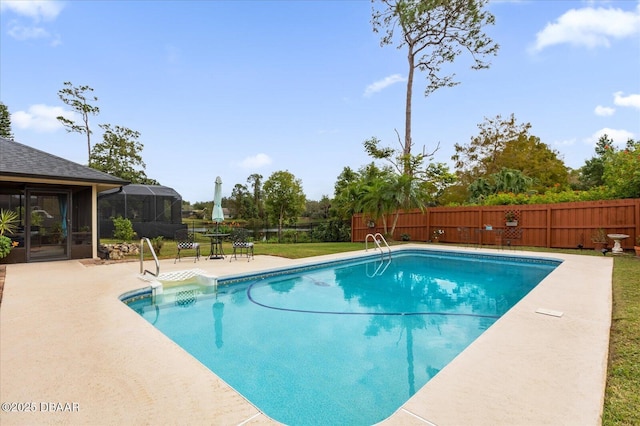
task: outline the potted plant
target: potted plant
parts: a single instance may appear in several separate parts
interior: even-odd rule
[[[594,250],[600,251],[608,247],[608,241],[607,237],[606,232],[603,228],[597,228],[599,229],[595,230],[593,234],[591,239],[594,244]]]
[[[445,231],[441,229],[437,229],[432,232],[432,236],[431,241],[433,242],[437,242],[442,238],[444,238]]]
[[[51,230],[51,242],[54,244],[62,244],[64,241],[64,235],[61,223],[57,222],[52,225]]]
[[[505,212],[505,221],[506,226],[517,226],[518,222],[516,218],[516,214],[515,212],[510,210]]]

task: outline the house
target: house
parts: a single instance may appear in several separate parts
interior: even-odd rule
[[[4,138],[0,138],[0,209],[16,211],[19,217],[18,233],[8,235],[17,245],[6,258],[0,259],[0,263],[12,263],[89,258],[97,258],[98,240],[98,195],[104,191],[121,188],[130,182]]]
[[[182,210],[181,215],[183,219],[187,219],[193,216],[202,219],[211,220],[211,212],[204,209],[202,210]],[[224,207],[222,208],[224,220],[228,220],[232,218],[231,212],[229,208]]]

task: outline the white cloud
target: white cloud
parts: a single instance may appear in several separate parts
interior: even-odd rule
[[[63,116],[72,120],[76,119],[75,114],[71,111],[66,111],[61,107],[48,106],[43,104],[37,104],[29,107],[27,111],[18,111],[11,114],[11,121],[14,126],[21,129],[33,130],[37,132],[46,133],[54,132],[59,129],[63,128],[62,124],[57,119],[58,116]]]
[[[595,146],[601,137],[606,134],[609,139],[613,140],[614,144],[619,147],[625,146],[628,139],[634,139],[634,134],[628,131],[620,129],[604,128],[596,132],[583,141],[588,145]]]
[[[3,0],[0,4],[0,10],[3,11],[9,10],[19,15],[30,18],[37,22],[44,20],[50,21],[56,18],[65,6],[64,2],[53,0]]]
[[[615,92],[614,95],[614,104],[620,106],[627,107],[631,107],[635,108],[640,109],[640,94],[631,94],[627,96],[623,96],[623,92]]]
[[[9,29],[8,34],[15,39],[22,41],[26,40],[35,39],[45,39],[50,37],[49,32],[43,28],[34,26],[23,26],[13,23]]]
[[[2,0],[0,3],[1,12],[10,11],[18,15],[23,18],[29,18],[32,25],[22,23],[18,20],[14,20],[9,23],[9,28],[7,32],[12,38],[20,41],[40,39],[51,40],[52,47],[61,44],[60,35],[52,35],[49,31],[38,24],[43,21],[52,21],[56,19],[64,7],[64,2],[53,0]]]
[[[599,116],[611,116],[615,113],[615,109],[610,107],[606,107],[598,105],[595,109],[594,113]]]
[[[396,83],[406,81],[406,78],[404,78],[399,74],[395,74],[388,76],[381,80],[375,82],[366,87],[364,94],[365,97],[369,97],[375,93],[379,92],[388,87]]]
[[[634,11],[625,11],[620,9],[587,7],[580,9],[571,9],[558,18],[556,22],[550,23],[541,31],[537,33],[533,51],[537,52],[549,46],[566,43],[577,46],[584,46],[590,48],[600,46],[609,47],[611,38],[618,39],[640,35],[640,6]]]
[[[247,157],[240,162],[239,165],[241,168],[250,170],[259,168],[272,163],[271,158],[267,155],[263,153],[260,153],[254,156]]]

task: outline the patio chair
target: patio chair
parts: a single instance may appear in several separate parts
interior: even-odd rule
[[[184,250],[195,250],[195,256],[194,263],[198,260],[200,256],[200,244],[195,241],[194,234],[190,232],[186,229],[182,229],[175,232],[175,241],[177,245],[177,255],[174,261],[174,264],[181,259],[181,252]]]
[[[233,252],[230,257],[230,261],[233,259],[237,259],[238,253],[242,258],[243,252],[246,256],[248,261],[253,258],[254,252],[254,246],[253,242],[248,241],[248,231],[242,228],[238,228],[231,233],[231,237]]]
[[[465,245],[466,245],[470,244],[471,240],[471,238],[470,231],[468,227],[457,227],[458,237],[459,241]]]

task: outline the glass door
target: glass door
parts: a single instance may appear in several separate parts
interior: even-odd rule
[[[28,254],[27,261],[55,260],[70,259],[69,240],[68,236],[69,230],[69,204],[70,195],[68,191],[55,192],[47,191],[29,190],[27,197],[27,212],[31,212],[25,218],[30,230],[27,249]]]

